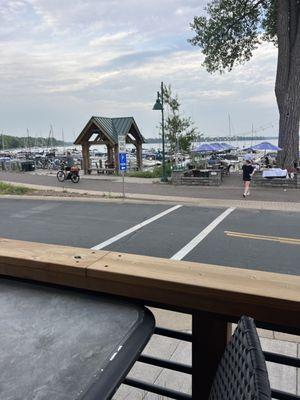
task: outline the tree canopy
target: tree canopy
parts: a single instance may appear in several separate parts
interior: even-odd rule
[[[251,58],[254,50],[264,41],[272,41],[276,44],[276,17],[275,6],[276,0],[213,0],[207,5],[206,10],[209,17],[205,16],[196,16],[190,27],[196,32],[195,37],[189,40],[192,45],[198,45],[205,56],[204,64],[209,72],[224,71],[231,71],[235,64],[243,63]]]
[[[278,48],[278,57],[275,90],[279,113],[279,146],[283,148],[278,157],[279,165],[290,168],[299,163],[299,132],[300,110],[300,0],[211,0],[205,10],[206,15],[195,17],[191,27],[195,35],[190,41],[192,45],[199,46],[204,54],[204,66],[210,72],[220,72],[231,71],[234,66],[248,61],[252,56],[255,49],[264,41],[273,42]]]
[[[18,137],[9,135],[5,135],[1,134],[0,137],[0,151],[3,151],[9,149],[25,148],[55,146],[61,146],[65,144],[63,141],[58,140],[54,138],[48,139],[50,138],[36,137]]]

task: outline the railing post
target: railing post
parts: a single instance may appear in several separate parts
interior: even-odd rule
[[[231,324],[219,318],[214,314],[195,311],[192,316],[192,392],[192,398],[196,400],[207,400],[209,396],[210,391],[217,368],[227,343],[231,335]]]

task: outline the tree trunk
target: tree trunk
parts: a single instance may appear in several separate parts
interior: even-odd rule
[[[297,9],[289,8],[289,0],[279,0],[278,5],[278,19],[277,24],[278,44],[278,60],[275,90],[280,117],[279,122],[279,132],[278,145],[283,149],[278,153],[277,164],[283,168],[292,168],[299,162],[299,132],[300,110],[300,32],[299,15]],[[296,17],[298,22],[298,32],[295,34]]]
[[[298,163],[299,157],[299,138],[299,111],[297,112],[290,111],[291,109],[288,104],[286,111],[285,109],[281,114],[280,112],[279,131],[279,147],[283,148],[278,154],[278,158],[277,159],[278,163],[281,168],[292,168]]]
[[[283,168],[293,168],[299,161],[299,133],[300,111],[300,49],[294,48],[291,58],[290,65],[291,65],[288,84],[285,93],[283,97],[277,97],[277,99],[280,117],[279,124],[279,139],[278,144],[283,150],[278,153],[278,164]]]

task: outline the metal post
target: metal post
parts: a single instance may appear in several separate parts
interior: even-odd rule
[[[123,199],[125,199],[125,173],[123,169],[122,172],[122,177],[123,191]]]
[[[163,182],[167,182],[168,180],[166,174],[165,155],[165,142],[164,123],[164,93],[163,82],[161,82],[161,92],[162,116],[162,177],[161,181]]]
[[[231,335],[231,325],[224,320],[220,319],[216,315],[204,312],[195,311],[192,315],[192,398],[205,400],[209,398],[210,391],[217,368],[227,343]]]

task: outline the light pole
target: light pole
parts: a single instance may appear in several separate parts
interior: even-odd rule
[[[161,82],[161,93],[157,92],[157,98],[155,103],[152,109],[155,110],[161,110],[162,114],[162,176],[161,181],[164,182],[168,182],[168,179],[166,175],[165,155],[165,143],[164,124],[164,98],[163,94],[164,94],[163,82]]]

